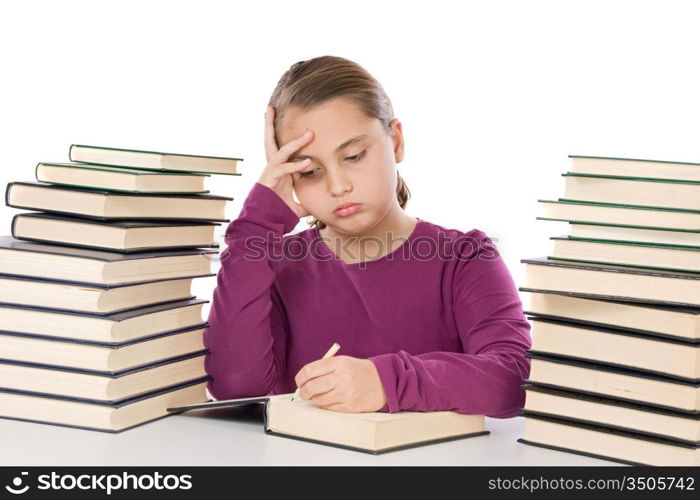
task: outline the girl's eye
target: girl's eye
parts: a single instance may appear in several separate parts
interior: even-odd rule
[[[350,157],[346,157],[345,160],[355,163],[361,161],[365,157],[366,151],[365,149],[359,153]],[[299,172],[299,178],[306,178],[313,177],[319,169],[317,168],[311,170],[303,172]]]
[[[348,160],[352,162],[357,162],[361,160],[365,156],[366,150],[364,150],[359,153],[353,156],[345,158]]]
[[[318,169],[311,169],[313,170],[303,172],[299,172],[300,179],[301,178],[303,178],[312,176]]]

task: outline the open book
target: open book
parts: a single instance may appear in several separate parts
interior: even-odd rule
[[[375,454],[455,439],[479,436],[490,434],[485,429],[484,415],[465,415],[447,411],[426,412],[368,413],[345,413],[322,409],[312,402],[298,398],[292,401],[292,393],[271,396],[214,401],[167,409],[171,412],[241,406],[256,403],[265,404],[264,427],[266,433]]]

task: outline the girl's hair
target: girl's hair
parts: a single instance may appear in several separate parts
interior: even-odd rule
[[[345,58],[334,56],[321,56],[311,59],[295,63],[282,76],[272,94],[269,103],[275,109],[274,120],[274,127],[277,131],[286,112],[291,106],[306,110],[336,97],[344,97],[356,104],[367,117],[379,119],[389,132],[391,132],[390,124],[393,119],[393,108],[389,98],[378,81],[360,65]],[[410,192],[405,182],[397,171],[397,182],[396,195],[401,208],[405,208],[410,196]],[[315,218],[308,225],[312,227],[316,225],[319,230],[325,228],[326,224]]]

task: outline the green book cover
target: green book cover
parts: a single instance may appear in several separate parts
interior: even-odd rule
[[[644,229],[660,231],[668,231],[688,233],[700,233],[700,229],[683,229],[666,227],[646,226],[631,225],[607,223],[581,221],[558,219],[554,219],[542,217],[537,217],[538,220],[557,220],[567,222],[571,225],[577,224],[578,225],[589,225],[611,227],[617,227],[637,229]],[[621,241],[619,240],[610,240],[613,241]]]
[[[591,156],[583,155],[568,155],[569,158],[584,158],[591,159],[610,160],[621,161],[642,162],[655,163],[673,165],[692,165],[700,167],[700,163],[688,162],[684,162],[661,160],[639,159],[628,158],[608,157]]]
[[[537,201],[542,203],[563,204],[585,206],[604,207],[634,210],[643,210],[662,211],[672,213],[688,213],[700,215],[700,210],[685,209],[653,206],[624,204],[604,202],[599,202],[561,198],[557,199],[559,200],[552,200],[538,199]]]
[[[644,217],[644,212],[652,211],[656,215],[660,212],[667,213],[670,219],[676,214],[683,215],[697,216],[697,229],[692,229],[678,228],[660,225],[655,226],[649,225],[622,224],[607,222],[594,221],[583,219],[547,217],[537,216],[536,220],[568,222],[571,224],[580,224],[641,229],[671,231],[696,233],[700,232],[700,211],[659,207],[642,207],[626,205],[561,199],[555,200],[538,199],[538,203],[544,203],[552,205],[570,205],[584,207],[589,207],[610,208],[622,210],[630,210],[637,213],[640,217]]]
[[[622,241],[614,240],[606,240],[594,238],[578,237],[571,236],[565,235],[567,236],[555,236],[548,238],[551,240],[560,240],[581,241],[604,244],[612,244],[624,246],[633,246],[651,248],[657,248],[670,250],[691,251],[700,251],[700,247],[696,246],[691,246],[675,245],[651,242]]]
[[[700,181],[696,181],[675,179],[657,178],[637,177],[613,175],[593,174],[567,172],[560,175],[567,177],[595,178],[606,179],[613,179],[637,182],[671,183],[672,184],[683,184],[696,185],[700,186]]]
[[[625,267],[633,269],[644,269],[677,272],[695,274],[700,277],[700,271],[696,270],[691,270],[680,268],[672,268],[660,266],[652,266],[637,264],[629,264],[625,263],[604,261],[600,260],[580,259],[566,258],[549,256],[547,258],[554,261],[567,262],[573,262],[587,264],[599,264],[611,266]]]
[[[243,158],[231,157],[222,157],[202,155],[191,155],[175,153],[119,148],[95,146],[80,144],[72,144],[69,148],[69,158],[72,162],[72,151],[73,147],[80,147],[112,151],[150,154],[164,156],[176,156],[194,158],[220,160],[230,160],[243,161]],[[125,169],[136,169],[151,170],[157,172],[168,172],[179,173],[181,170],[169,170],[161,168],[137,167],[126,165],[116,165]],[[227,175],[240,176],[240,173],[234,173],[218,172],[214,175]],[[106,164],[89,162],[80,162],[87,165],[114,166]],[[200,174],[208,174],[212,172],[188,170],[187,173]]]
[[[154,193],[150,191],[130,190],[91,185],[80,185],[68,183],[49,181],[43,181],[39,179],[38,170],[41,165],[45,165],[84,170],[103,171],[107,172],[133,176],[152,175],[166,176],[179,175],[197,177],[210,177],[210,174],[155,170],[151,170],[91,164],[40,162],[35,166],[35,179],[39,182],[62,186],[81,188],[105,190],[108,191],[138,194],[145,193]],[[158,191],[157,194],[183,194],[210,193],[209,189],[200,191]]]
[[[131,167],[110,166],[84,163],[72,163],[50,162],[39,162],[36,167],[37,168],[41,165],[45,165],[86,170],[107,171],[128,175],[153,175],[166,176],[177,175],[197,177],[210,177],[210,174],[173,171],[154,170]]]

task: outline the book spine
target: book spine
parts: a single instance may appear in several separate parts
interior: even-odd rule
[[[38,170],[41,164],[41,162],[40,162],[36,164],[35,169],[34,175],[37,182],[41,182],[39,178]]]
[[[76,144],[71,144],[69,148],[68,156],[69,160],[69,161],[73,162],[74,160],[72,158],[72,150],[75,145]]]
[[[269,411],[270,403],[269,398],[264,404],[263,421],[264,419],[264,430],[266,433],[270,433],[269,422]]]
[[[13,206],[10,203],[10,195],[11,189],[14,184],[15,183],[8,183],[5,194],[5,202],[6,206],[11,207]]]
[[[21,214],[15,214],[11,222],[11,234],[13,238],[17,239],[16,230],[16,224],[18,220],[18,219]]]

